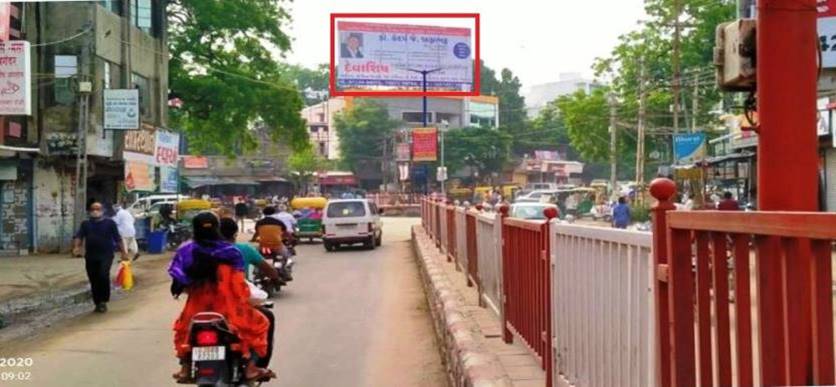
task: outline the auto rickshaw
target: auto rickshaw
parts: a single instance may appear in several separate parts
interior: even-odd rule
[[[298,197],[291,200],[290,205],[294,212],[294,216],[297,216],[297,230],[295,230],[296,238],[299,240],[306,237],[311,243],[316,238],[322,238],[322,212],[328,200],[323,197]]]

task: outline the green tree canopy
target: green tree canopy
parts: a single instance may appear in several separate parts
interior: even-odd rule
[[[384,140],[392,137],[394,130],[402,123],[389,117],[386,106],[376,101],[359,99],[352,108],[343,111],[335,115],[334,122],[340,142],[339,146],[342,166],[355,172],[365,164],[374,163],[379,164],[383,158]]]
[[[170,0],[168,10],[169,17],[170,85],[173,93],[183,100],[183,107],[171,112],[173,125],[184,131],[192,146],[200,151],[232,155],[256,147],[256,140],[251,130],[257,122],[263,122],[270,130],[273,138],[284,142],[297,149],[303,148],[308,142],[307,132],[299,112],[304,105],[296,85],[281,72],[282,66],[275,56],[274,51],[282,53],[290,49],[291,39],[283,32],[291,18],[278,0]]]
[[[511,157],[510,149],[511,143],[511,136],[495,129],[482,127],[472,127],[447,131],[445,138],[445,164],[450,172],[458,171],[465,167],[476,168],[483,177],[493,172],[500,172],[506,164],[510,163]]]

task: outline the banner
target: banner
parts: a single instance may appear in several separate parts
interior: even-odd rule
[[[692,133],[688,134],[684,134],[674,135],[673,139],[674,143],[674,151],[676,162],[680,164],[688,164],[701,159],[705,157],[705,150],[706,137],[705,133]]]
[[[180,136],[178,133],[156,129],[155,146],[155,155],[154,157],[156,165],[161,166],[177,167],[179,158]]]
[[[836,0],[817,0],[817,6],[818,12],[817,27],[819,42],[819,47],[821,51],[821,64],[823,68],[831,68],[836,67]]]
[[[128,130],[136,130],[140,128],[139,115],[139,89],[104,89],[104,96],[103,111],[104,119],[103,125],[105,129]]]
[[[135,191],[147,191],[152,192],[156,189],[154,182],[154,174],[155,167],[152,165],[144,163],[140,161],[129,161],[125,160],[125,187],[128,192]]]
[[[463,91],[473,91],[473,65],[471,39],[471,29],[463,28],[339,21],[337,25],[338,41],[335,48],[339,60],[337,64],[337,88],[350,88],[383,86],[401,88],[422,88],[422,73],[413,70],[437,70],[427,76],[427,88],[432,89]]]
[[[560,160],[561,156],[559,152],[557,151],[536,150],[534,151],[535,155],[535,159],[542,160]]]
[[[30,54],[30,44],[26,41],[7,41],[0,43],[0,115],[31,115],[31,77]]]
[[[160,181],[159,192],[164,193],[174,193],[178,192],[179,178],[178,169],[175,167],[163,166],[159,167],[160,175]]]
[[[412,131],[412,160],[417,162],[426,161],[436,161],[438,144],[437,137],[437,128],[414,128]]]
[[[398,143],[396,147],[396,161],[410,161],[411,157],[411,151],[409,143]]]

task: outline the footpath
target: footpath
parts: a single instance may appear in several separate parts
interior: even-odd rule
[[[0,342],[30,335],[58,320],[75,316],[92,311],[92,303],[83,258],[73,258],[66,254],[34,255],[18,257],[0,257]],[[141,287],[144,281],[156,276],[157,272],[164,269],[170,259],[171,253],[152,255],[142,255],[132,266],[136,287]],[[112,293],[112,298],[117,299],[127,293],[116,287]],[[112,278],[116,275],[119,266],[117,257],[112,268]]]
[[[434,322],[436,334],[449,377],[451,386],[461,387],[482,386],[543,387],[546,383],[545,374],[535,356],[518,340],[511,344],[503,343],[500,319],[490,309],[479,306],[479,295],[475,287],[468,287],[465,275],[456,269],[455,263],[447,262],[446,256],[438,249],[422,227],[418,225],[413,227],[413,246]]]

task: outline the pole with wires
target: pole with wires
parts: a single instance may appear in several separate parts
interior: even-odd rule
[[[617,126],[616,98],[614,93],[610,92],[608,96],[608,100],[610,111],[610,125],[609,129],[610,133],[610,162],[611,172],[610,181],[612,192],[616,192],[617,188]]]

